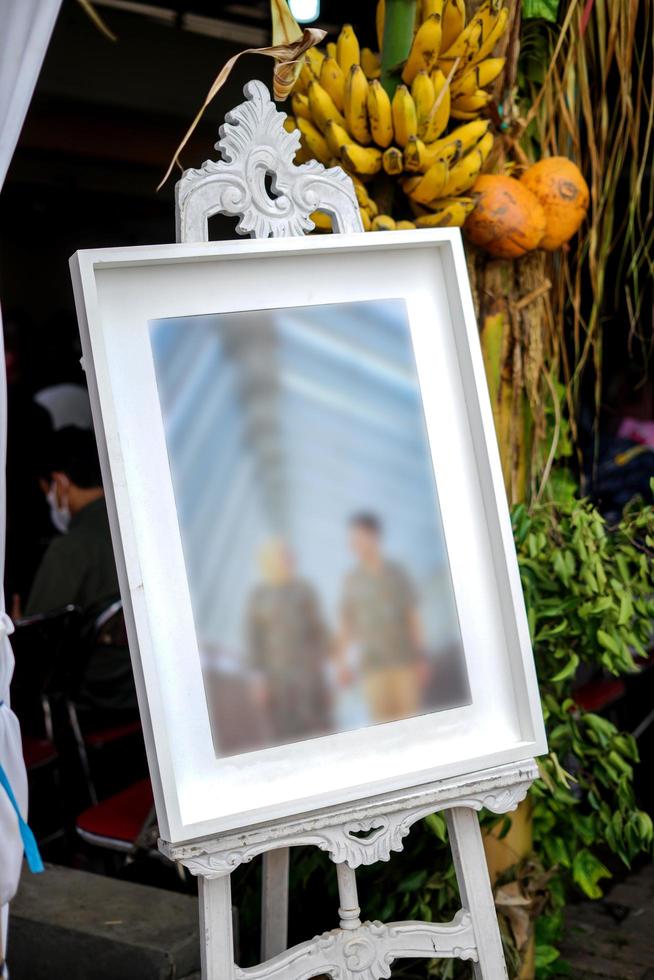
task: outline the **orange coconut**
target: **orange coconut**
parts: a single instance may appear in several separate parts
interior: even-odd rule
[[[469,240],[498,258],[517,258],[538,247],[545,231],[546,224],[545,213],[536,197],[515,178],[501,175],[481,175],[474,184],[472,194],[476,201],[475,207],[465,222],[464,230]]]
[[[589,192],[588,187],[578,167],[571,160],[558,156],[543,159],[530,167],[520,178],[521,184],[537,197],[545,211],[546,221],[546,229],[540,247],[553,252],[566,242],[578,231],[589,205]]]

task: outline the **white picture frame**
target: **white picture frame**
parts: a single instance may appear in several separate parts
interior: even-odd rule
[[[498,766],[533,759],[547,748],[525,609],[463,249],[458,229],[430,230],[83,250],[70,259],[84,357],[161,836],[172,844],[227,832]],[[222,758],[214,752],[149,336],[149,324],[155,319],[390,298],[406,301],[471,692],[471,704],[412,718]]]

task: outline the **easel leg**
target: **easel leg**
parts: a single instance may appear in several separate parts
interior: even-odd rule
[[[450,843],[462,904],[471,913],[479,959],[474,965],[474,980],[507,980],[507,973],[494,903],[483,846],[477,812],[470,808],[456,807],[445,812],[448,827]]]
[[[359,905],[356,877],[356,872],[343,862],[336,865],[339,895],[339,919],[340,928],[347,931],[355,930],[361,927],[360,915],[361,911]]]
[[[233,927],[231,901],[231,883],[229,874],[218,877],[199,877],[200,928],[202,980],[233,980],[234,964]]]
[[[279,954],[287,949],[288,943],[289,860],[291,854],[288,847],[264,852],[262,875],[262,915],[261,956],[262,962]]]

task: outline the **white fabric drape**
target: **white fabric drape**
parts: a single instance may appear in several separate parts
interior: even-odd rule
[[[3,183],[18,140],[58,12],[61,0],[0,0],[0,190]],[[0,761],[8,777],[19,805],[24,812],[27,807],[27,781],[22,755],[18,721],[9,708],[9,688],[14,662],[8,636],[11,626],[4,612],[4,594],[0,587],[0,700],[4,702],[0,709]],[[4,934],[6,926],[6,905],[16,892],[21,868],[23,848],[16,815],[4,791],[0,787],[0,929]],[[0,582],[4,568],[6,491],[5,478],[6,444],[6,379],[4,369],[0,367]],[[0,948],[6,948],[6,936],[2,934]]]

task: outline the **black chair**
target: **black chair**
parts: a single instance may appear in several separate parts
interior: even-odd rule
[[[73,605],[68,605],[52,612],[30,616],[16,621],[11,643],[15,658],[15,666],[11,686],[12,707],[20,720],[22,733],[35,738],[55,741],[53,716],[53,693],[61,684],[61,678],[69,671],[71,658],[75,657],[78,648],[81,617],[79,609]]]
[[[54,680],[63,671],[78,643],[80,620],[79,610],[73,604],[50,613],[37,615],[17,621],[12,643],[15,659],[15,667],[11,687],[12,706],[21,724],[23,754],[29,781],[31,822],[38,841],[42,847],[64,838],[67,830],[72,831],[75,807],[66,807],[65,800],[69,795],[61,792],[65,782],[66,760],[58,735],[56,722],[57,704],[52,695]]]
[[[115,599],[84,615],[80,631],[80,640],[64,694],[66,716],[76,747],[90,802],[95,806],[101,796],[119,790],[147,771],[141,725],[139,718],[121,599]],[[111,754],[120,764],[102,766],[99,760]],[[101,794],[98,790],[98,774],[104,784]]]

